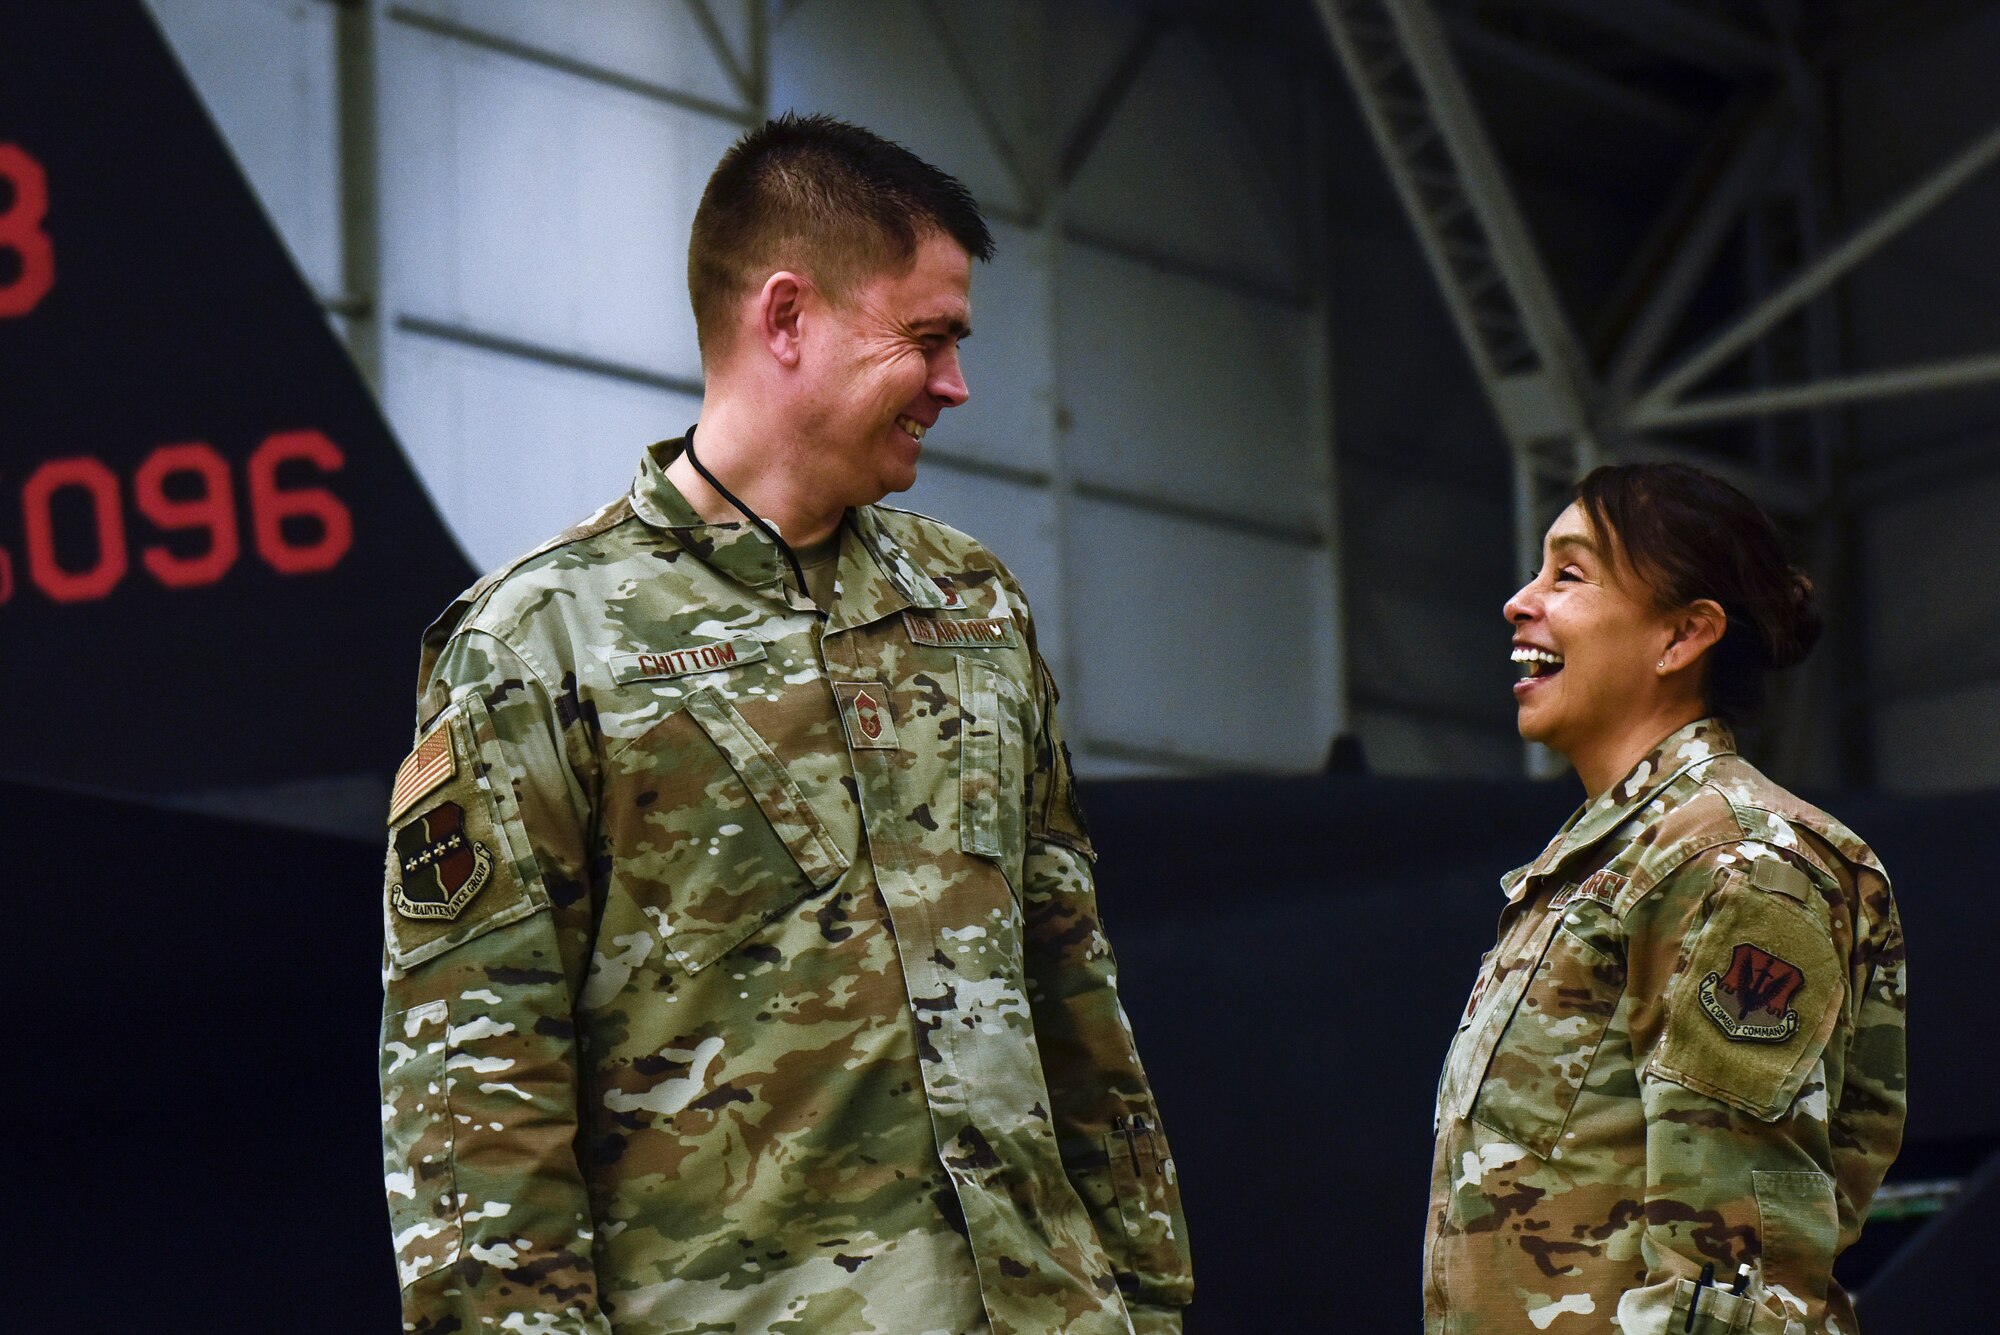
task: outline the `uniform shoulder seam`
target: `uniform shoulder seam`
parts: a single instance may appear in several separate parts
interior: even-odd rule
[[[1706,789],[1722,802],[1729,815],[1730,828],[1716,830],[1711,837],[1697,837],[1684,845],[1673,847],[1666,860],[1648,865],[1644,855],[1639,860],[1619,911],[1621,916],[1649,897],[1670,880],[1679,870],[1697,857],[1745,840],[1751,837],[1727,796],[1704,777],[1696,776],[1689,802],[1699,801]],[[1637,874],[1643,868],[1644,877]]]
[[[594,514],[526,552],[496,567],[472,586],[462,597],[468,608],[459,623],[463,627],[507,580],[529,563],[574,544],[602,534],[635,517],[627,497],[620,497]]]
[[[965,542],[997,560],[997,556],[991,552],[981,540],[944,520],[912,509],[877,503],[870,508],[880,513],[905,517],[934,527]]]

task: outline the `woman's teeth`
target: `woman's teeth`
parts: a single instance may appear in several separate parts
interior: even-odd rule
[[[1561,670],[1565,660],[1560,656],[1537,648],[1522,646],[1513,649],[1510,660],[1521,668],[1524,677],[1530,678],[1548,675]]]

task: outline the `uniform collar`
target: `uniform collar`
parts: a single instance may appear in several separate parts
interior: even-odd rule
[[[926,570],[892,533],[879,508],[871,506],[849,511],[847,522],[858,542],[844,543],[839,571],[841,586],[829,631],[867,624],[911,607],[937,610],[951,605],[951,600],[938,580]]]
[[[709,566],[755,590],[783,584],[785,567],[783,556],[767,536],[750,523],[712,524],[702,519],[669,478],[666,470],[685,447],[684,437],[649,446],[631,488],[631,503],[638,516],[654,527],[671,531],[679,542]],[[843,537],[837,577],[841,588],[829,630],[866,624],[910,607],[937,609],[953,605],[944,590],[893,535],[875,507],[850,510],[844,523],[858,542]]]
[[[1672,733],[1650,750],[1626,775],[1595,800],[1577,810],[1534,862],[1502,878],[1502,888],[1510,900],[1526,895],[1531,883],[1550,874],[1571,858],[1596,845],[1649,803],[1661,790],[1692,767],[1719,755],[1734,754],[1737,746],[1729,725],[1717,717],[1702,718]]]
[[[649,525],[670,531],[678,541],[704,563],[751,589],[762,589],[783,583],[784,557],[766,535],[749,523],[710,523],[702,518],[667,476],[667,468],[686,446],[683,437],[649,446],[630,491],[633,511]]]

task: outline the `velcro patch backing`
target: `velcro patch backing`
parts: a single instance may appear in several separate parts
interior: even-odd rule
[[[1684,972],[1673,982],[1665,1038],[1652,1065],[1652,1073],[1767,1120],[1780,1116],[1789,1106],[1837,1022],[1845,992],[1845,972],[1826,929],[1806,906],[1731,877],[1713,897],[1712,911],[1697,937]]]
[[[440,762],[422,760],[433,746],[464,760],[444,767],[441,775],[408,799],[391,821],[385,867],[384,915],[389,953],[397,967],[407,969],[507,923],[517,921],[547,906],[531,859],[522,861],[526,843],[513,802],[510,777],[502,770],[500,784],[488,783],[481,770],[499,764],[491,721],[478,694],[463,695],[448,708],[412,755],[421,774],[440,770]]]

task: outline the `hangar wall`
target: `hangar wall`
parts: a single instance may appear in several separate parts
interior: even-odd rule
[[[1266,39],[1159,20],[1126,3],[935,7],[916,0],[617,0],[580,11],[513,0],[147,0],[300,263],[371,380],[432,495],[477,566],[503,562],[622,490],[640,447],[695,420],[701,378],[682,276],[687,225],[706,173],[727,143],[768,109],[830,110],[873,126],[961,174],[992,214],[1001,255],[974,280],[976,338],[966,352],[974,397],[927,442],[924,476],[906,503],[977,531],[1023,576],[1064,694],[1080,768],[1091,776],[1317,769],[1349,721],[1344,684],[1340,520],[1334,474],[1322,122],[1333,87]],[[1377,703],[1361,721],[1376,768],[1406,772],[1513,767],[1514,748],[1488,727],[1476,746],[1455,745],[1450,718],[1396,724]],[[1377,649],[1432,623],[1384,605]]]
[[[1989,387],[1868,406],[1852,414],[1857,553],[1863,580],[1864,700],[1875,778],[1883,787],[1904,791],[1936,791],[2000,785],[2000,580],[2000,523],[2000,392]],[[1955,19],[1849,66],[1836,88],[1843,205],[1860,214],[1908,186],[1913,176],[1994,126],[1989,54],[2000,41],[2000,12],[1971,6]],[[2000,344],[2000,291],[1991,278],[1991,220],[2000,213],[2000,177],[1988,170],[1855,273],[1849,292],[1850,354],[1857,369],[1902,366],[1987,352]]]

